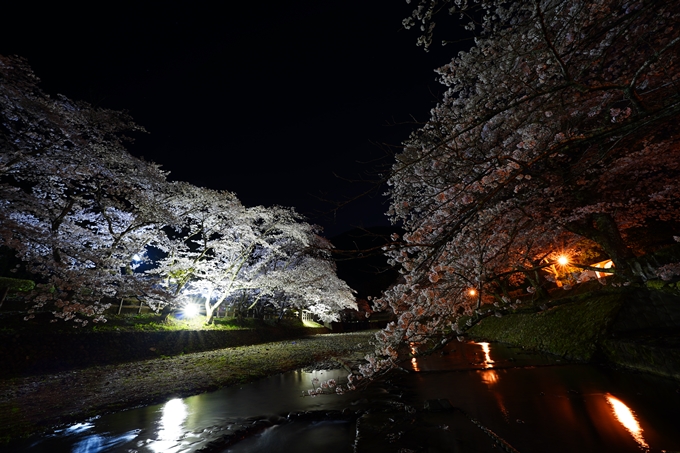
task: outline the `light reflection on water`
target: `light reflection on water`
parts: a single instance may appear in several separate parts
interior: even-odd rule
[[[489,343],[476,343],[482,347],[482,351],[484,351],[484,368],[493,368],[494,361],[492,360],[491,359],[491,348],[489,348]]]
[[[484,368],[493,368],[495,362],[491,359],[490,352],[490,348],[489,343],[485,342],[481,342],[479,343],[474,343],[482,347],[485,356],[483,364]]]
[[[139,435],[139,430],[132,430],[121,435],[108,436],[97,434],[90,435],[75,443],[70,451],[73,453],[96,453],[108,451],[128,443],[135,439]]]
[[[448,399],[452,405],[478,420],[523,453],[541,452],[566,453],[581,451],[651,452],[680,451],[680,434],[677,430],[677,409],[680,399],[677,385],[645,375],[627,373],[589,365],[559,363],[559,358],[544,357],[494,343],[452,343],[443,351],[410,362],[422,372],[399,374],[394,383],[407,391],[415,407],[430,399]],[[308,372],[300,370],[271,377],[248,385],[228,387],[219,391],[94,419],[31,442],[30,448],[9,450],[39,452],[68,451],[78,453],[116,452],[194,452],[216,437],[247,422],[251,416],[284,415],[291,411],[321,410],[351,408],[355,400],[374,397],[370,394],[350,393],[312,398],[300,396],[314,386],[314,380],[323,381],[333,377],[340,383],[346,383],[346,370]],[[313,451],[305,448],[305,442],[329,453],[351,452],[352,424],[339,422],[297,422],[273,427],[242,444],[231,447],[233,452],[275,452],[287,438],[296,447],[280,448],[284,452]],[[621,405],[609,398],[614,393]]]
[[[480,373],[482,381],[486,384],[490,386],[497,383],[499,379],[498,373],[494,370],[485,370]]]
[[[417,350],[415,347],[414,343],[410,343],[410,345],[409,345],[411,353],[413,356],[411,359],[411,364],[412,368],[415,372],[419,372],[420,370],[417,359],[415,356],[417,354]]]
[[[611,369],[593,365],[568,363],[559,357],[536,354],[501,343],[449,343],[441,352],[417,358],[421,373],[401,376],[396,383],[413,391],[415,400],[446,399],[454,406],[482,423],[522,453],[550,453],[595,452],[637,452],[656,453],[680,451],[680,432],[677,428],[677,408],[680,404],[680,389],[677,383],[654,376]],[[606,397],[616,395],[620,404]]]
[[[149,445],[152,450],[158,453],[162,453],[175,451],[180,447],[179,442],[184,433],[184,423],[188,415],[187,404],[181,399],[177,398],[169,401],[163,405],[162,411],[162,415],[159,421],[159,428],[157,440]]]
[[[607,401],[611,407],[616,419],[623,425],[640,447],[646,451],[649,451],[649,446],[642,435],[642,429],[633,411],[624,403],[610,394],[606,394]]]
[[[363,396],[351,391],[342,395],[326,394],[314,397],[302,396],[315,387],[315,383],[334,379],[339,385],[347,386],[347,371],[343,369],[308,371],[299,370],[275,375],[249,384],[231,386],[212,392],[181,399],[170,400],[164,404],[144,407],[98,417],[57,430],[49,434],[21,441],[7,449],[0,445],[0,453],[24,451],[34,453],[70,452],[75,453],[127,453],[194,452],[212,440],[242,425],[250,423],[246,419],[253,417],[285,415],[290,412],[307,411],[341,410]]]

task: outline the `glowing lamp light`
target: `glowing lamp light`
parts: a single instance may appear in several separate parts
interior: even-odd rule
[[[477,293],[477,291],[473,288],[472,288],[468,290],[468,294],[471,296],[475,296]]]
[[[188,318],[192,318],[197,316],[199,313],[199,306],[195,304],[189,304],[184,307],[183,312],[184,316]]]
[[[563,255],[562,255],[558,257],[557,262],[559,264],[563,266],[567,265],[569,263],[569,259],[567,256]]]

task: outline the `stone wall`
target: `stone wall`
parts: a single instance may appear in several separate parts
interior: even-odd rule
[[[611,328],[609,337],[599,346],[608,361],[624,367],[652,373],[680,380],[680,299],[666,292],[653,290],[638,290],[623,300],[619,314]]]

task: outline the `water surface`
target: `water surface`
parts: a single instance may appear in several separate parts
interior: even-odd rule
[[[421,415],[428,400],[447,400],[456,410],[429,415],[432,425],[447,430],[447,435],[464,445],[475,443],[474,451],[498,451],[470,422],[475,420],[521,453],[623,452],[680,452],[680,386],[676,382],[648,375],[592,365],[569,363],[551,355],[530,353],[500,344],[472,343],[452,343],[442,352],[412,360],[409,364],[412,372],[395,374],[389,381],[404,395],[400,398],[385,393],[379,384],[364,391],[337,395],[303,396],[319,382],[335,379],[340,384],[346,383],[347,372],[343,370],[305,372],[300,370],[273,376],[250,384],[232,387],[183,399],[172,399],[164,404],[135,409],[87,420],[12,447],[12,451],[94,453],[99,452],[192,452],[204,447],[211,441],[266,418],[267,424],[257,434],[221,451],[259,453],[322,451],[326,453],[352,453],[356,425],[353,420],[327,420],[322,415],[326,411],[358,408],[357,401],[370,405],[373,398],[393,398],[417,409]],[[288,423],[285,418],[288,414],[314,410],[321,417]],[[398,443],[383,442],[383,451],[397,451]]]

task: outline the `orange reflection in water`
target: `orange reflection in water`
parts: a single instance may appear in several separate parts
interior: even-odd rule
[[[496,388],[494,391],[494,386],[499,380],[499,375],[497,371],[492,369],[488,369],[484,370],[480,370],[479,372],[483,383],[486,384],[496,400],[500,410],[504,417],[507,422],[511,421],[510,420],[509,411],[505,406],[503,400],[503,393]]]
[[[492,385],[498,382],[499,378],[498,375],[495,370],[484,370],[486,371],[481,371],[481,376],[483,384]]]
[[[494,363],[490,356],[490,352],[489,343],[485,342],[481,342],[479,343],[475,343],[481,346],[483,351],[485,355],[484,364],[483,362],[484,368],[492,368]]]
[[[416,357],[413,357],[412,356],[411,363],[412,367],[415,372],[419,372],[420,370],[417,361]],[[415,356],[417,352],[415,346],[414,348],[414,343],[410,343],[409,346],[410,346],[411,354]]]
[[[606,397],[608,402],[612,408],[614,414],[617,419],[629,432],[640,447],[649,451],[649,446],[644,439],[642,435],[642,430],[632,410],[626,406],[623,402],[607,393]]]

